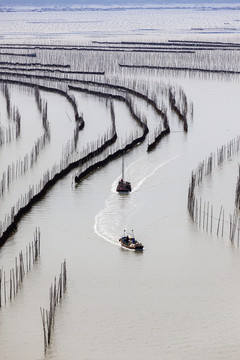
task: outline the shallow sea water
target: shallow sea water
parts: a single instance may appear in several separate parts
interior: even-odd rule
[[[0,358],[12,360],[55,359],[118,360],[127,359],[206,360],[238,360],[240,355],[240,314],[239,310],[240,248],[231,245],[227,237],[223,239],[200,230],[192,223],[187,210],[187,194],[191,171],[213,151],[233,138],[239,133],[238,79],[206,79],[195,77],[184,77],[169,75],[169,79],[181,85],[194,104],[194,117],[189,122],[189,131],[186,135],[176,118],[171,114],[169,120],[172,131],[169,137],[164,138],[153,152],[147,153],[147,140],[125,155],[126,175],[133,185],[133,191],[127,195],[117,194],[114,189],[121,172],[121,157],[91,174],[76,186],[71,183],[75,170],[59,182],[22,218],[17,231],[0,250],[0,266],[7,270],[14,266],[14,258],[32,239],[35,226],[41,227],[41,257],[25,278],[20,290],[13,302],[3,306],[0,312]],[[124,17],[122,12],[112,12],[84,13],[86,23],[80,25],[85,37],[93,37],[92,24],[98,20],[101,32],[97,36],[112,36],[114,27],[120,41],[133,27],[140,38],[143,32],[138,30],[150,25],[152,11],[138,11],[127,10]],[[36,17],[39,23],[31,29],[18,31],[22,13],[10,14],[0,14],[0,22],[7,18],[4,39],[11,39],[14,30],[22,41],[26,41],[23,32],[35,40],[43,31],[58,39],[54,34],[61,28],[61,34],[71,33],[76,40],[71,28],[83,13],[72,13],[69,21],[66,13],[30,13],[28,22]],[[233,209],[235,186],[238,173],[238,154],[219,169],[214,170],[211,178],[205,178],[200,190],[202,198],[213,203],[217,210],[222,204],[230,213]],[[48,292],[51,283],[60,271],[60,264],[65,258],[67,262],[67,289],[61,304],[57,306],[51,345],[44,354],[40,307],[49,307]],[[108,128],[110,121],[105,102],[78,92],[76,98],[87,122],[86,127],[79,139],[80,146],[84,146],[102,131],[102,124]],[[191,10],[187,27],[197,21],[204,27],[222,27],[222,21],[237,18],[238,12],[228,11],[204,14]],[[134,229],[135,237],[145,245],[144,253],[134,253],[120,248],[118,240],[124,229]],[[151,23],[153,28],[164,17],[164,32],[179,20],[175,35],[180,36],[181,25],[186,22],[185,10],[174,10],[173,16],[168,10],[168,18],[162,13],[158,13]],[[115,102],[117,128],[122,142],[126,133],[134,131],[133,123],[123,104]],[[157,120],[152,108],[142,105],[153,130]],[[51,118],[54,123],[55,100],[53,95]],[[66,113],[61,120],[63,130],[67,120]],[[51,25],[45,27],[52,18]]]

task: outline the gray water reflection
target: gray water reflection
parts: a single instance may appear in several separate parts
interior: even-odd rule
[[[87,177],[76,187],[72,186],[72,174],[57,183],[20,223],[16,232],[0,251],[1,266],[8,269],[14,262],[14,256],[31,241],[35,226],[40,226],[42,235],[41,258],[25,279],[21,290],[14,301],[1,309],[0,336],[1,358],[6,359],[107,359],[157,359],[162,358],[171,360],[194,359],[237,359],[240,351],[239,275],[240,271],[239,249],[231,246],[227,242],[198,230],[190,221],[187,211],[187,190],[191,170],[210,152],[232,138],[238,132],[238,103],[232,100],[239,83],[227,83],[228,92],[226,97],[225,82],[198,81],[193,79],[184,85],[194,102],[194,119],[189,133],[175,132],[161,142],[154,152],[147,154],[145,144],[126,154],[127,172],[133,185],[133,193],[123,197],[113,191],[121,170],[120,158]],[[48,290],[51,282],[60,270],[60,263],[67,258],[68,281],[66,294],[57,309],[55,326],[51,346],[44,357],[43,350],[43,335],[39,307],[48,307]],[[134,229],[136,237],[145,244],[144,254],[131,253],[115,246],[125,227]],[[202,196],[213,196],[212,201],[218,200],[219,192],[213,194],[208,186],[202,188]],[[235,192],[230,179],[226,177],[227,185]],[[237,160],[233,160],[231,164],[237,166]]]

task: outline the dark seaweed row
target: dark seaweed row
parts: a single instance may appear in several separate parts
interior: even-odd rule
[[[59,94],[63,96],[70,102],[73,107],[75,118],[75,120],[79,122],[79,125],[83,127],[84,126],[84,122],[83,118],[79,115],[76,103],[75,103],[74,99],[69,96],[65,91],[55,88],[49,87],[42,85],[38,85],[31,83],[27,83],[19,80],[15,80],[5,79],[0,78],[0,82],[4,83],[8,82],[7,83],[19,85],[24,86],[35,88],[49,92],[54,92]]]
[[[22,46],[20,45],[14,46],[10,45],[6,46],[7,45],[1,46],[0,44],[0,48],[5,49],[22,49],[27,50],[31,49],[38,50],[60,50],[60,51],[64,50],[85,51],[111,51],[116,52],[114,51],[120,52],[118,51],[129,52],[171,52],[176,53],[174,52],[181,53],[194,53],[194,51],[190,51],[187,47],[186,50],[180,49],[182,50],[176,49],[168,49],[165,51],[161,51],[159,48],[154,50],[155,49],[145,48],[138,48],[132,47],[134,48],[124,47],[98,47],[89,45],[79,46],[68,46],[46,45],[26,45]],[[165,46],[167,45],[166,43]]]
[[[87,80],[78,80],[75,82],[79,82],[83,84],[92,85],[101,87],[106,87],[120,91],[126,92],[135,96],[141,98],[151,105],[152,105],[154,109],[163,119],[164,123],[164,127],[166,127],[168,126],[168,122],[166,113],[160,109],[158,107],[155,101],[151,99],[146,95],[135,90],[121,85],[116,85],[108,83],[104,83],[95,81]]]
[[[81,159],[73,162],[68,165],[65,169],[63,169],[52,178],[48,180],[43,189],[33,196],[26,205],[21,208],[16,215],[14,215],[12,223],[9,225],[0,238],[0,245],[1,247],[17,228],[17,225],[20,220],[32,207],[36,203],[42,199],[49,189],[55,185],[57,181],[61,179],[65,176],[71,171],[75,168],[85,163],[95,156],[99,155],[100,153],[104,151],[107,147],[115,142],[117,138],[116,132],[114,132],[113,136],[104,143],[104,144],[94,151],[89,153]]]
[[[132,116],[144,130],[145,136],[149,131],[148,127],[147,126],[141,119],[138,115],[136,115],[132,107],[131,101],[127,98],[120,95],[117,95],[109,94],[98,91],[91,90],[86,88],[76,87],[70,85],[67,87],[71,90],[73,90],[87,93],[93,95],[107,98],[112,99],[114,99],[125,102],[128,107],[130,112]]]
[[[164,128],[168,130],[169,126],[167,116],[162,110],[158,108],[156,102],[148,97],[148,96],[136,91],[132,89],[130,89],[124,86],[110,84],[93,81],[83,80],[72,80],[70,81],[77,82],[78,82],[89,85],[108,87],[113,89],[120,90],[126,92],[128,92],[143,99],[153,106],[155,110],[163,119]],[[59,80],[68,81],[69,83],[69,79],[63,78],[65,79],[57,78],[59,77],[41,76],[35,76],[35,75],[32,77],[38,78],[38,77],[42,78],[46,78],[52,80]],[[90,90],[84,89],[81,90],[90,93],[94,95],[103,96],[103,93],[99,92],[95,92]],[[122,98],[119,94],[118,99],[118,100],[122,101],[126,101],[126,100],[123,96]],[[82,120],[82,124],[84,124],[83,119],[79,117],[79,120]],[[105,94],[106,97],[110,97],[110,95]],[[31,75],[27,75],[26,77],[30,77],[31,79]],[[135,115],[133,112],[132,116],[134,117]],[[16,76],[21,76],[18,74],[16,74]],[[27,74],[23,74],[24,77]],[[82,126],[80,129],[82,129],[83,125]],[[80,88],[78,88],[79,90],[80,92]],[[157,144],[158,140],[156,140]],[[70,85],[69,88],[71,89]],[[130,110],[131,112],[131,107]]]
[[[64,65],[65,64],[44,64],[36,62],[37,63],[23,63],[15,62],[15,63],[7,61],[0,61],[0,65],[4,65],[19,66],[32,66],[49,67],[56,67],[60,68],[60,67],[65,68],[69,68],[72,67],[68,64]]]
[[[0,49],[6,49],[41,50],[78,50],[80,51],[89,49],[90,50],[94,50],[112,48],[108,45],[119,45],[118,49],[119,48],[128,48],[122,45],[133,46],[137,46],[149,48],[150,47],[161,47],[172,48],[174,47],[179,48],[185,46],[189,51],[189,48],[197,48],[198,51],[200,48],[207,47],[210,49],[217,49],[232,48],[236,49],[240,48],[240,44],[238,43],[211,42],[203,41],[194,41],[168,40],[168,42],[133,42],[129,41],[113,42],[115,41],[107,42],[93,41],[92,44],[107,45],[108,47],[104,46],[104,47],[88,45],[66,45],[62,46],[54,45],[29,44],[18,44],[14,45],[10,44],[6,44],[0,45]]]
[[[113,153],[111,153],[104,159],[97,162],[89,167],[84,171],[75,177],[75,182],[79,182],[88,175],[95,170],[107,164],[111,161],[119,156],[124,154],[138,144],[144,141],[146,134],[143,134],[143,135],[139,137],[134,139],[131,143],[127,144],[126,146],[121,149],[120,149]]]
[[[236,50],[240,49],[240,44],[232,43],[211,42],[205,41],[186,41],[168,40],[168,42],[151,42],[129,41],[93,41],[92,43],[96,44],[109,45],[117,45],[140,46],[144,46],[148,48],[153,47],[156,49],[163,48],[169,49],[179,48],[187,50],[193,49],[198,50],[232,50],[232,49]]]
[[[14,217],[12,222],[3,233],[0,239],[0,245],[3,245],[8,238],[17,228],[17,224],[20,220],[32,207],[35,203],[41,200],[46,193],[58,180],[62,178],[66,175],[74,168],[78,166],[82,165],[105,150],[108,146],[112,144],[116,141],[117,137],[116,130],[112,137],[97,149],[89,153],[81,159],[71,163],[64,169],[58,173],[51,179],[49,179],[41,191],[37,194],[32,197],[26,205],[22,207]],[[107,159],[89,167],[86,171],[89,173],[98,167],[108,162],[115,157],[119,155],[122,151],[126,151],[130,149],[138,143],[144,140],[148,131],[147,125],[143,124],[140,119],[134,112],[132,108],[130,113],[135,115],[135,119],[139,121],[144,129],[143,135],[138,138],[133,140],[131,144],[126,145],[124,149],[119,150],[114,154],[110,154]],[[8,83],[34,87],[34,84],[11,80],[7,80]],[[62,94],[67,94],[62,91],[58,89],[52,88],[48,88],[44,86],[38,86],[41,90],[52,91]],[[122,100],[126,101],[126,99],[122,97],[121,101]],[[131,107],[131,103],[128,103],[129,107]],[[110,96],[116,98],[118,96]],[[0,79],[0,81],[6,81],[1,79]]]
[[[197,68],[179,67],[159,66],[149,65],[137,65],[123,64],[119,64],[120,67],[131,68],[137,68],[162,70],[169,70],[180,71],[199,72],[215,73],[236,74],[240,74],[240,71],[224,70],[205,69],[201,68]]]
[[[170,127],[168,126],[167,128],[160,132],[161,133],[157,136],[156,137],[152,143],[148,145],[147,151],[149,152],[153,150],[162,139],[169,134],[170,134]]]
[[[239,173],[238,174],[236,186],[235,195],[235,205],[238,210],[240,210],[240,166],[239,164],[238,169]]]
[[[1,51],[0,56],[14,56],[29,57],[36,57],[36,53],[25,54],[15,53],[2,53]]]
[[[118,134],[114,133],[113,137],[105,142],[101,147],[94,151],[89,153],[83,158],[70,164],[53,178],[48,181],[42,190],[31,199],[26,206],[22,207],[14,217],[13,221],[3,233],[0,239],[0,244],[3,244],[6,240],[12,233],[17,228],[17,224],[20,220],[23,215],[27,213],[36,202],[42,199],[45,194],[59,179],[63,177],[68,173],[75,167],[81,165],[85,162],[94,157],[98,155],[103,151],[111,144],[116,140]],[[82,178],[92,171],[100,166],[102,166],[118,156],[131,149],[136,145],[144,140],[148,132],[148,128],[146,124],[135,114],[130,101],[122,96],[116,95],[108,95],[103,93],[90,91],[92,90],[75,88],[74,90],[78,90],[87,92],[95,95],[118,99],[118,100],[125,101],[129,108],[131,114],[134,118],[143,128],[143,135],[135,139],[129,144],[128,144],[122,149],[117,150],[114,154],[110,154],[107,158],[99,162],[92,165],[83,173],[79,176]],[[77,113],[76,105],[72,98],[68,94],[61,90],[54,88],[49,88],[45,86],[39,85],[36,87],[38,88],[46,91],[55,92],[65,96],[74,106],[75,117],[79,122],[79,119],[83,120]],[[15,80],[8,80],[0,79],[1,82],[7,82],[12,84],[16,84],[26,86],[35,87],[37,85]]]
[[[168,42],[173,44],[176,46],[181,46],[182,44],[192,46],[192,45],[195,46],[209,45],[215,47],[240,47],[240,45],[239,43],[235,43],[229,42],[231,43],[221,42],[201,41],[195,40],[197,41],[189,40],[168,40]]]
[[[187,121],[186,114],[181,112],[176,103],[176,100],[173,93],[170,88],[169,93],[169,99],[172,110],[176,113],[179,118],[183,123],[184,131],[187,132],[188,130],[188,126]]]
[[[118,90],[126,92],[128,92],[131,94],[143,99],[153,106],[155,110],[159,115],[163,117],[164,122],[164,126],[167,127],[168,122],[167,119],[167,115],[160,109],[158,107],[155,101],[149,98],[148,97],[148,96],[141,93],[135,90],[128,88],[124,86],[105,83],[90,80],[76,79],[63,78],[45,75],[26,74],[22,73],[0,72],[0,76],[2,74],[5,76],[9,76],[24,77],[32,79],[32,78],[39,79],[58,81],[68,82],[80,83],[90,85],[107,87]]]
[[[74,87],[69,85],[69,89],[84,92],[93,95],[114,99],[125,102],[129,108],[130,112],[132,116],[140,125],[143,129],[143,134],[140,136],[134,139],[129,143],[122,148],[114,152],[109,154],[106,158],[97,162],[90,166],[79,174],[75,176],[75,182],[77,183],[81,181],[82,179],[95,170],[107,164],[114,159],[132,149],[138,144],[144,141],[149,131],[147,125],[141,120],[139,116],[135,114],[130,101],[124,97],[120,95],[107,94],[97,91],[90,90],[85,88]]]
[[[148,97],[148,96],[138,92],[134,90],[123,86],[104,83],[94,82],[90,81],[88,83],[100,86],[112,88],[119,90],[128,92],[131,94],[143,99],[153,106],[156,112],[163,118],[164,130],[157,136],[152,144],[147,147],[149,148],[150,146],[150,150],[158,144],[163,137],[170,133],[170,129],[167,117],[167,115],[165,112],[158,108],[156,102]],[[84,91],[88,93],[94,94],[99,96],[103,96],[103,93],[90,90],[89,89],[81,88],[81,91]],[[122,100],[121,99],[125,101],[125,98],[120,96],[114,96],[119,98],[118,99],[118,100]],[[78,89],[80,88],[76,88],[69,86],[70,89]],[[104,96],[108,97],[109,95],[107,94]]]
[[[135,90],[120,85],[116,85],[88,80],[83,80],[71,79],[72,82],[81,83],[89,85],[108,87],[114,89],[130,93],[131,94],[143,99],[153,106],[156,112],[163,118],[164,128],[168,130],[169,126],[168,121],[166,113],[160,109],[158,107],[155,101],[149,98],[148,96],[141,93]],[[5,73],[4,75],[24,76],[30,78],[38,78],[50,80],[65,81],[69,82],[69,78],[63,78],[47,76],[40,75],[20,74]],[[92,94],[103,96],[101,92],[97,93],[98,92],[92,92]],[[124,100],[126,99],[119,96],[118,100]],[[90,89],[88,92],[90,93]],[[87,90],[84,91],[87,92]],[[108,96],[107,94],[106,97]]]
[[[12,68],[8,66],[3,67],[1,66],[0,65],[0,70],[5,70],[24,71],[35,71],[48,72],[55,73],[70,74],[74,74],[93,75],[103,75],[106,73],[103,71],[71,71],[55,69],[49,69],[43,68],[45,69],[35,68],[30,68],[24,69]]]

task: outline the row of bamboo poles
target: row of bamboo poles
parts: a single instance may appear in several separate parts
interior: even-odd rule
[[[55,81],[63,83],[64,82],[68,82],[81,83],[81,86],[86,85],[88,89],[90,85],[91,86],[98,86],[113,89],[120,91],[126,92],[130,94],[135,95],[140,98],[142,98],[152,105],[157,112],[163,117],[163,120],[166,120],[166,113],[161,109],[162,105],[159,101],[163,96],[159,96],[158,89],[159,91],[159,84],[155,91],[156,92],[152,91],[152,95],[147,87],[148,86],[141,86],[142,90],[144,89],[144,91],[137,90],[138,83],[135,81],[132,82],[132,87],[123,85],[118,82],[110,82],[106,78],[106,82],[101,82],[93,80],[87,80],[74,78],[73,80],[68,77],[59,77],[38,75],[32,75],[17,73],[5,73],[4,76],[19,77],[28,78],[33,81],[38,80],[46,80]],[[165,92],[169,92],[169,86],[165,86]],[[12,80],[13,82],[21,84],[22,81]],[[32,86],[36,86],[34,83]],[[179,98],[178,101],[179,104]]]
[[[240,44],[236,42],[236,43],[231,42],[231,43],[226,42],[212,41],[202,41],[197,38],[194,40],[179,40],[157,41],[92,41],[91,43],[95,44],[104,45],[116,45],[123,46],[121,45],[152,46],[167,46],[171,47],[174,46],[178,47],[186,46],[190,47],[192,46],[197,47],[210,46],[208,47],[220,48],[224,47],[225,48],[239,48]],[[35,44],[27,43],[21,44],[23,43],[16,44],[8,43],[0,44],[0,48],[5,49],[61,49],[70,48],[70,50],[81,48],[84,45],[63,44],[65,45],[53,44]]]
[[[90,145],[79,154],[76,150],[76,133],[71,141],[69,141],[63,152],[62,157],[59,163],[54,165],[51,170],[47,170],[38,184],[30,186],[28,192],[20,197],[15,205],[11,209],[10,213],[6,215],[4,220],[0,222],[0,241],[2,244],[15,228],[17,223],[23,214],[30,209],[32,205],[42,197],[50,186],[51,186],[60,178],[76,166],[78,166],[89,162],[94,157],[99,155],[109,145],[116,139],[115,119],[114,117],[112,124],[112,128],[110,131],[110,139],[102,138],[97,142]],[[148,131],[148,129],[143,119],[139,118],[134,112],[131,106],[131,100],[128,104],[131,113],[134,117],[136,121],[140,122],[144,129],[143,134],[137,138],[133,138],[130,145],[125,146],[125,150],[130,148],[140,142],[143,141]],[[118,155],[121,150],[117,149],[114,154],[109,154],[112,156]],[[88,166],[91,168],[92,164]]]
[[[59,164],[54,165],[51,170],[46,171],[43,177],[38,184],[30,186],[27,194],[23,195],[11,209],[11,212],[5,216],[5,220],[0,223],[0,232],[1,242],[5,241],[6,237],[15,229],[16,223],[21,216],[22,213],[31,207],[32,203],[37,199],[41,197],[40,193],[42,194],[46,189],[51,184],[53,179],[59,177],[59,174],[65,171],[70,165],[74,163],[74,165],[81,160],[81,162],[85,162],[89,159],[89,155],[86,155],[84,159],[79,158],[78,154],[73,154],[76,147],[78,133],[77,130],[74,134],[73,142],[67,144],[64,152]],[[136,120],[146,129],[146,120],[141,120],[134,112],[132,108],[132,104],[130,100],[127,101],[131,113]],[[102,152],[102,143],[100,147],[98,142],[96,149],[93,150],[91,143],[90,157],[95,156],[99,154],[99,148]],[[79,115],[78,117],[76,106],[75,107],[75,117],[78,121]],[[75,100],[68,96],[69,101],[75,104]],[[42,86],[37,87],[44,90],[47,88]],[[103,139],[103,144],[107,140]],[[64,92],[60,91],[61,95]],[[9,83],[15,83],[15,81],[11,82]],[[53,89],[47,89],[50,91]],[[21,83],[23,85],[27,84]],[[116,134],[113,135],[116,137]]]
[[[188,73],[195,72],[200,72],[214,74],[231,74],[235,75],[240,74],[240,71],[235,70],[221,69],[209,69],[200,67],[196,67],[172,66],[167,66],[143,65],[135,65],[123,64],[119,64],[120,67],[124,68],[143,69],[163,70],[179,71],[190,72]]]
[[[176,113],[180,121],[182,121],[183,125],[183,128],[185,132],[188,132],[187,113],[188,111],[188,103],[186,95],[183,91],[184,90],[180,89],[179,97],[181,100],[181,102],[177,102],[176,97],[176,92],[175,88],[171,87],[169,90],[169,99],[172,110]]]
[[[2,91],[5,97],[6,102],[6,106],[8,117],[10,117],[10,112],[11,106],[10,95],[8,87],[5,83],[3,87],[2,86]]]
[[[40,308],[43,329],[44,341],[44,347],[45,353],[49,344],[50,346],[52,332],[54,327],[54,323],[56,311],[56,306],[61,302],[63,295],[66,290],[67,276],[66,264],[66,260],[64,260],[64,261],[61,265],[61,269],[59,277],[57,282],[57,278],[55,276],[54,282],[51,286],[49,290],[49,310],[48,310],[44,308]]]
[[[90,86],[99,88],[100,87],[106,89],[115,90],[115,93],[109,92],[105,93],[106,90],[103,91],[106,96],[123,96],[130,97],[126,94],[131,94],[135,96],[143,99],[152,105],[157,113],[162,117],[163,121],[164,130],[156,129],[154,138],[151,142],[148,147],[148,151],[153,150],[162,138],[170,133],[170,129],[167,117],[167,112],[166,108],[162,103],[160,107],[157,103],[158,96],[154,92],[150,95],[149,89],[147,89],[142,83],[139,87],[136,82],[132,82],[131,87],[128,83],[128,86],[124,86],[116,82],[115,84],[111,83],[105,83],[93,81],[84,81],[84,80],[80,82],[86,86],[82,87],[69,86],[70,89],[76,89],[98,95],[103,97],[103,93],[98,90],[91,90]],[[173,87],[170,87],[164,91],[169,94],[169,102],[179,118],[183,123],[184,131],[188,131],[187,116],[188,110],[192,118],[193,114],[193,107],[191,102],[188,102],[186,95],[181,87],[176,91],[173,90]],[[120,91],[122,95],[117,95]],[[136,88],[141,88],[141,91]]]
[[[43,110],[43,119],[44,119],[43,123],[44,131],[43,135],[36,140],[29,154],[25,154],[24,159],[18,159],[15,164],[8,165],[7,170],[3,171],[2,176],[0,182],[0,198],[3,197],[4,193],[9,190],[9,187],[12,182],[20,177],[26,173],[36,163],[41,151],[46,145],[50,140],[50,125],[46,117],[45,119],[46,113],[46,106]]]
[[[119,62],[125,66],[159,68],[175,67],[181,69],[199,69],[205,71],[220,71],[239,71],[239,57],[236,44],[227,43],[217,44],[210,43],[206,44],[197,43],[187,44],[174,43],[166,41],[165,44],[147,44],[143,42],[133,46],[128,44],[129,49],[123,44],[118,44],[117,48],[111,45],[107,47],[100,43],[100,46],[82,45],[60,46],[56,44],[48,47],[48,44],[36,45],[37,53],[37,61],[43,64],[48,62],[56,65],[56,69],[61,67],[66,64],[70,64],[73,69],[79,70],[79,63],[78,58],[82,55],[85,60],[81,64],[82,70],[105,70],[107,74],[111,71],[116,73]],[[4,44],[6,48],[19,49],[25,49],[21,44],[18,45]],[[32,49],[35,47],[30,45],[25,48]],[[21,61],[26,62],[26,58]],[[161,51],[156,53],[153,51]],[[22,58],[19,58],[20,63]]]
[[[133,94],[133,95],[143,99],[152,105],[159,115],[162,117],[163,121],[164,131],[162,127],[161,122],[159,128],[155,130],[152,141],[148,145],[147,151],[153,150],[161,140],[164,137],[170,133],[170,129],[167,117],[167,109],[159,109],[155,101],[149,98],[144,94],[130,88],[125,87],[120,85],[114,85],[105,83],[105,84],[93,82],[90,83],[98,88],[101,86],[103,89],[110,88],[112,92],[103,92],[99,90],[92,90],[87,87],[77,87],[69,85],[69,89],[89,93],[93,95],[107,97],[116,98],[117,100],[124,101],[131,111],[132,111],[134,104],[132,97],[128,94]],[[140,126],[147,125],[147,121],[142,114],[139,113],[136,108],[130,114],[136,119]],[[112,89],[117,90],[113,95]],[[119,90],[121,92],[119,95]]]
[[[198,168],[194,171],[192,171],[188,192],[188,210],[193,222],[197,224],[198,227],[212,234],[215,233],[217,236],[228,237],[233,244],[239,246],[240,234],[240,217],[237,208],[235,208],[233,213],[226,217],[226,212],[222,206],[221,207],[220,211],[216,211],[208,201],[202,201],[202,199],[197,199],[196,194],[196,188],[200,186],[205,176],[209,176],[216,167],[222,166],[223,162],[227,160],[231,160],[235,154],[239,153],[240,147],[240,136],[238,136],[218,149],[217,149],[216,153],[212,153],[203,161],[199,163]],[[237,206],[239,199],[239,176],[238,178],[236,189],[235,204]]]
[[[6,108],[9,121],[11,119],[12,123],[8,124],[8,126],[4,126],[0,123],[0,146],[10,142],[19,138],[21,129],[21,115],[20,117],[19,109],[11,104],[10,95],[8,86],[5,83],[2,87],[1,85],[1,90],[4,95],[6,102]]]
[[[7,65],[11,66],[11,70],[13,66],[14,68],[19,67],[25,68],[26,67],[33,68],[36,66],[44,68],[69,68],[72,66],[69,64],[62,64],[58,63],[58,64],[49,63],[31,62],[20,62],[4,61],[0,61],[0,65]],[[1,48],[1,44],[0,46]]]
[[[144,114],[140,113],[136,108],[135,104],[132,98],[129,94],[121,94],[123,95],[118,94],[106,93],[99,90],[98,91],[90,89],[86,87],[80,87],[72,86],[68,85],[69,89],[72,90],[76,91],[83,92],[93,95],[109,99],[115,99],[121,101],[123,101],[127,106],[132,117],[138,124],[143,130],[143,133],[147,132],[148,134],[149,130],[147,126],[147,120]]]
[[[143,86],[145,93],[137,91],[136,88],[136,81],[132,81],[132,88],[121,85],[119,83],[99,82],[90,80],[76,79],[72,79],[75,82],[79,82],[86,85],[89,89],[89,86],[97,86],[106,87],[120,91],[130,93],[139,97],[144,98],[147,102],[152,104],[154,108],[163,118],[165,128],[161,134],[158,133],[149,148],[149,150],[153,149],[157,144],[165,135],[169,134],[170,130],[167,118],[166,112],[163,110],[157,104],[157,100],[160,97],[155,93],[152,94],[152,97],[149,96],[149,90]],[[180,95],[177,102],[174,97],[169,97],[175,101],[175,109],[185,109],[185,112],[178,110],[178,116],[184,120],[184,128],[187,132],[187,122],[186,118],[187,106],[187,99],[182,89],[178,91]],[[51,77],[47,76],[46,79],[52,80],[65,81],[72,81],[70,79]],[[172,94],[171,90],[170,88],[169,93]]]
[[[76,159],[78,155],[73,154],[72,145],[68,143],[68,147],[62,157],[59,164],[55,164],[52,169],[46,172],[43,177],[37,185],[29,187],[29,192],[21,197],[15,205],[11,210],[10,214],[6,215],[5,219],[0,225],[0,236],[4,236],[8,233],[7,229],[11,227],[12,222],[14,224],[16,220],[16,214],[21,213],[23,208],[29,208],[28,204],[33,202],[33,199],[39,197],[39,193],[41,193],[56,176],[67,168],[68,168],[71,163],[75,163],[81,159]],[[98,155],[99,151],[98,150],[102,147],[102,143],[99,147],[99,142],[94,150],[93,148],[93,144],[90,145],[90,156],[84,156],[87,158]],[[127,101],[130,111],[135,117],[138,122],[140,116],[135,114],[130,101],[128,99]],[[140,120],[141,126],[144,126],[144,135],[147,131],[146,120]],[[36,85],[34,85],[34,89],[37,102],[40,102],[39,97],[36,90]],[[75,132],[74,137],[75,139],[73,148],[75,148],[77,140],[78,132]],[[15,83],[23,85],[27,85],[25,83],[17,81],[10,81],[10,83]],[[74,99],[68,95],[68,98],[71,103],[75,103]],[[39,90],[40,89],[46,90],[46,87],[42,86],[37,86]],[[75,118],[77,118],[77,109],[75,112]],[[132,138],[133,142],[137,139],[133,139]],[[58,92],[60,90],[54,89]],[[50,92],[53,89],[49,89]],[[103,140],[106,142],[106,139]],[[62,93],[62,91],[59,92]]]
[[[7,85],[5,83],[1,88],[2,91],[4,95],[6,102],[6,106],[8,118],[12,118],[12,119],[17,125],[17,133],[16,137],[18,137],[20,134],[20,124],[21,118],[19,112],[19,111],[16,107],[11,105],[11,102],[9,89]]]
[[[94,156],[94,152],[89,154],[89,159],[87,163],[81,162],[79,170],[75,173],[74,179],[75,183],[78,183],[89,174],[95,170],[105,165],[111,161],[119,156],[124,154],[138,144],[142,142],[145,138],[147,134],[139,134],[139,130],[136,130],[135,133],[130,134],[127,138],[124,143],[116,145],[115,147],[108,147],[106,151],[98,154],[98,156]]]
[[[6,271],[2,268],[0,271],[0,308],[5,304],[10,301],[11,302],[15,297],[20,289],[23,282],[24,276],[29,272],[31,268],[38,259],[40,255],[40,241],[41,235],[40,228],[36,228],[34,234],[34,238],[32,242],[26,247],[25,254],[21,251],[19,252],[19,256],[15,258],[15,266],[9,272],[9,276],[7,279]]]
[[[47,170],[37,184],[29,186],[29,191],[20,197],[15,205],[11,209],[10,213],[5,215],[5,219],[0,222],[0,244],[4,243],[7,238],[16,227],[16,224],[24,213],[28,211],[34,203],[40,199],[45,193],[56,181],[82,162],[87,162],[89,159],[89,153],[94,153],[94,156],[98,155],[106,142],[108,142],[108,134],[98,139],[96,143],[88,144],[87,148],[80,152],[76,151],[77,144],[79,133],[79,123],[76,121],[76,127],[72,139],[68,141],[62,152],[62,156],[59,162],[54,164],[51,169]],[[110,136],[116,139],[115,117],[112,123],[112,127],[109,132]]]
[[[20,124],[21,118],[19,114],[18,114],[16,122],[12,123],[7,126],[6,127],[0,124],[0,146],[11,142],[16,140],[20,135]]]
[[[237,49],[240,47],[239,43],[228,42],[210,41],[200,41],[196,38],[195,40],[180,40],[154,41],[92,41],[94,47],[99,46],[99,50],[103,46],[110,49],[114,47],[127,47],[127,45],[130,50],[134,46],[136,49],[140,47],[148,49],[160,49],[164,49],[168,48],[173,49],[181,49],[185,47],[189,49],[213,49],[230,49],[228,50]],[[63,45],[55,44],[30,44],[32,43],[20,44],[5,43],[0,45],[0,49],[21,49],[28,50],[32,49],[37,50],[67,50],[80,50],[84,47],[92,50],[93,45],[84,45],[68,44]]]
[[[196,185],[200,185],[204,177],[208,175],[212,172],[215,167],[220,166],[222,165],[225,160],[231,160],[232,156],[238,153],[240,149],[240,136],[237,136],[226,144],[217,149],[218,150],[214,153],[210,153],[210,155],[204,160],[200,162],[199,163],[198,168],[193,171],[192,174],[195,177],[196,181]]]
[[[235,197],[235,205],[238,210],[240,210],[240,164],[238,167],[238,174],[236,186]]]
[[[152,151],[163,138],[169,134],[170,134],[170,129],[169,125],[166,126],[164,130],[162,130],[162,128],[161,123],[159,127],[159,128],[154,131],[153,137],[152,141],[149,142],[147,150],[148,152]]]
[[[207,201],[202,201],[202,198],[198,199],[195,199],[194,206],[191,210],[191,215],[192,219],[196,225],[200,228],[211,234],[215,234],[219,237],[225,238],[229,238],[230,242],[234,245],[239,247],[240,237],[240,218],[238,210],[235,208],[233,214],[229,214],[227,217],[222,205],[219,212],[215,211],[214,207]]]
[[[36,86],[35,91],[35,99],[37,103],[38,109],[42,116],[42,124],[44,131],[43,135],[36,140],[29,154],[26,154],[23,159],[18,159],[15,164],[8,165],[7,170],[3,171],[1,180],[0,181],[0,197],[3,197],[4,193],[9,190],[10,183],[23,175],[36,163],[41,150],[43,149],[50,140],[50,124],[47,117],[47,102],[43,101],[40,94],[39,90]],[[8,87],[5,85],[3,88],[10,105],[10,97]],[[16,114],[16,118],[19,118],[20,116],[17,109]],[[0,133],[0,144],[2,139],[1,136],[1,130]],[[17,119],[15,123],[18,123]]]

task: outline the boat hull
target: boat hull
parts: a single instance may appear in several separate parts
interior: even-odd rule
[[[138,242],[133,238],[131,238],[123,237],[119,239],[121,246],[127,249],[135,251],[143,251],[144,248],[142,244]]]
[[[121,192],[126,193],[131,192],[131,186],[130,182],[122,181],[123,180],[119,181],[118,185],[116,189],[117,192]]]

